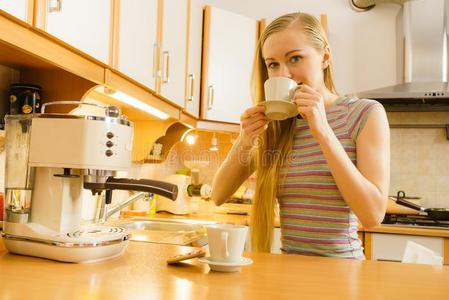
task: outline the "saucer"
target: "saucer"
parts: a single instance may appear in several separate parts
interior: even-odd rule
[[[239,271],[241,266],[249,265],[253,263],[253,261],[249,258],[242,257],[239,262],[220,262],[212,261],[211,262],[210,257],[203,257],[198,259],[199,262],[203,263],[207,263],[209,266],[213,271],[224,272],[235,272]]]
[[[267,101],[261,102],[258,104],[266,107],[265,111],[265,115],[270,119],[275,120],[284,120],[288,118],[294,117],[298,115],[298,111],[296,105],[293,103],[288,101],[282,100],[271,100]]]

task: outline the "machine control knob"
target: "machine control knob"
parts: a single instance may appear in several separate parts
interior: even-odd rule
[[[109,149],[110,148],[115,144],[111,141],[109,139],[106,143],[106,145]]]
[[[116,106],[108,106],[106,109],[106,116],[116,118],[120,117],[120,109]]]
[[[106,136],[108,136],[106,137],[110,139],[114,137],[114,133],[112,132],[107,132]]]
[[[105,151],[105,155],[109,157],[113,155],[113,151],[109,149]]]

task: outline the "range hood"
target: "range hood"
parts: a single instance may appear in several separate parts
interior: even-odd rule
[[[376,99],[384,105],[387,111],[449,111],[448,61],[448,19],[449,0],[416,0],[408,1],[404,0],[402,14],[403,28],[403,42],[403,79],[404,83],[362,92],[355,94],[361,98]],[[376,0],[352,0],[357,7],[370,9],[376,4]],[[391,0],[378,0],[378,2],[399,2]]]

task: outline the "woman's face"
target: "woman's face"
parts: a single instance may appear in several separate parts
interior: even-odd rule
[[[302,31],[297,28],[289,28],[270,35],[266,40],[262,48],[262,52],[269,77],[274,77],[279,76],[291,78],[297,82],[306,84],[316,90],[320,90],[324,88],[323,73],[323,69],[329,65],[330,54],[327,49],[322,53],[314,49]]]

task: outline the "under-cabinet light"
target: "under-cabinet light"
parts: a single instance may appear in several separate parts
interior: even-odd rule
[[[211,148],[210,146],[209,151],[215,152],[219,150],[218,147],[218,141],[215,133],[214,131],[213,136],[211,139]]]
[[[129,105],[133,107],[141,110],[149,114],[157,117],[163,120],[169,119],[169,115],[143,102],[131,96],[120,91],[114,91],[110,89],[108,89],[107,95],[121,102]],[[98,91],[101,92],[106,92],[104,88],[99,88]]]

